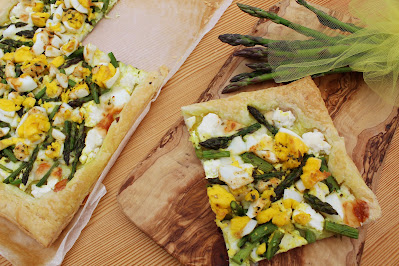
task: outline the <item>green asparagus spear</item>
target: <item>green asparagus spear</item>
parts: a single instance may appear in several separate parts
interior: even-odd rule
[[[20,173],[28,164],[27,162],[23,162],[20,166],[5,179],[4,178],[3,183],[7,184],[9,183],[17,177]]]
[[[285,175],[285,172],[279,171],[275,171],[271,172],[262,174],[258,174],[254,173],[252,174],[253,178],[257,180],[261,180],[266,181],[272,178],[277,178],[281,179],[281,177]]]
[[[234,138],[238,136],[244,136],[248,134],[252,133],[259,129],[262,126],[258,123],[249,126],[241,129],[236,133],[230,136],[217,137],[209,139],[199,143],[202,146],[209,149],[215,150],[227,148],[230,141]]]
[[[9,184],[17,186],[18,185],[22,183],[22,180],[21,179],[18,179],[11,181]]]
[[[67,59],[78,58],[83,58],[84,46],[80,46],[80,47],[67,57]]]
[[[236,82],[246,78],[250,78],[258,76],[267,72],[263,71],[253,71],[255,72],[241,73],[234,76],[230,79],[230,82]]]
[[[248,241],[249,237],[249,235],[247,235],[243,237],[238,241],[237,246],[239,248],[240,248]]]
[[[230,205],[232,212],[235,216],[244,216],[245,214],[245,212],[243,208],[240,204],[235,201],[231,201]]]
[[[256,227],[249,235],[249,241],[253,243],[255,242],[259,242],[260,240],[266,236],[272,234],[276,229],[277,231],[277,226],[270,222],[269,222]]]
[[[255,71],[262,71],[270,73],[272,70],[272,68],[270,64],[266,62],[258,62],[254,63],[249,63],[245,65]]]
[[[284,189],[289,187],[299,180],[300,176],[302,173],[302,169],[304,165],[305,165],[307,160],[310,156],[309,155],[305,155],[304,157],[303,155],[302,161],[300,166],[294,169],[292,169],[292,172],[276,187],[274,191],[276,195],[276,196],[271,199],[272,203],[278,200],[282,197],[284,193]]]
[[[91,82],[90,85],[90,89],[93,96],[93,99],[96,104],[99,104],[100,102],[99,98],[99,94],[97,86],[98,85],[93,82]]]
[[[236,56],[248,58],[250,59],[263,60],[267,59],[269,55],[269,51],[268,48],[262,47],[252,47],[250,48],[245,48],[234,52],[233,55]]]
[[[269,261],[275,255],[279,248],[279,244],[280,244],[283,237],[284,237],[284,233],[278,229],[274,231],[274,232],[269,240],[267,247],[266,253],[266,257]]]
[[[275,77],[279,75],[279,73],[273,72],[274,73],[269,73],[263,74],[259,76],[252,78],[248,78],[241,80],[237,82],[231,83],[225,87],[222,91],[223,94],[237,91],[243,88],[244,87],[255,84],[260,83],[265,81],[274,79]]]
[[[271,43],[276,42],[276,41],[255,36],[248,35],[234,34],[223,34],[218,37],[222,42],[227,43],[233,46],[242,45],[246,46],[247,47],[251,47],[257,45],[261,45],[266,46]]]
[[[8,157],[9,160],[15,163],[18,161],[14,154],[9,148],[6,148],[2,150],[5,156]]]
[[[335,179],[331,174],[330,176],[323,180],[322,182],[324,183],[328,186],[330,194],[331,193],[335,191],[337,191],[341,188],[340,187]],[[327,160],[323,157],[321,158],[322,162],[320,169],[321,172],[329,172],[326,161]]]
[[[91,94],[85,97],[76,99],[72,101],[68,102],[68,106],[69,105],[74,108],[76,107],[80,107],[81,106],[85,103],[90,101],[93,100],[93,95]]]
[[[113,53],[111,51],[108,55],[111,60],[111,64],[116,68],[120,67],[119,66],[119,63],[116,59]]]
[[[247,152],[240,155],[244,162],[247,163],[254,165],[254,167],[264,172],[265,173],[267,173],[273,170],[275,170],[274,169],[273,165],[262,159],[251,152]]]
[[[274,13],[266,11],[262,9],[255,7],[238,3],[237,6],[243,11],[253,16],[261,18],[269,19],[275,23],[280,24],[281,24],[292,29],[301,34],[318,39],[330,41],[331,43],[335,43],[336,39],[320,32],[289,21],[281,17]]]
[[[79,161],[79,159],[82,153],[82,151],[85,146],[85,140],[86,136],[84,122],[83,120],[82,124],[79,125],[79,131],[75,146],[75,156],[72,166],[71,172],[68,178],[70,180],[72,179],[77,169],[77,165]]]
[[[267,121],[262,113],[254,107],[250,106],[247,106],[247,108],[249,112],[259,123],[264,125],[269,131],[271,133],[274,135],[276,135],[278,131],[278,129],[272,125]]]
[[[39,151],[40,145],[37,145],[33,151],[31,157],[30,157],[26,168],[22,176],[22,182],[25,186],[26,185],[29,177],[29,175],[33,167],[33,165],[37,157]]]
[[[1,164],[0,165],[0,169],[7,172],[11,173],[14,171]]]
[[[311,195],[312,194],[305,193],[303,197],[306,203],[307,203],[315,210],[319,212],[322,212],[333,215],[337,215],[338,214],[337,212],[329,203],[321,201],[320,199],[315,196]]]
[[[252,243],[246,242],[243,248],[241,249],[236,253],[232,259],[232,261],[240,265],[247,259],[250,254],[257,244],[258,243]]]
[[[56,161],[50,168],[46,173],[40,180],[36,185],[37,187],[41,187],[47,180],[48,178],[51,174],[54,169],[55,168],[59,165],[59,161]]]
[[[55,105],[53,109],[49,116],[49,120],[51,121],[57,113],[61,106],[62,105]]]
[[[329,15],[322,11],[317,9],[314,7],[310,5],[304,0],[296,0],[297,3],[305,7],[311,11],[316,14],[318,19],[322,25],[329,27],[333,29],[338,29],[342,31],[347,32],[353,33],[362,29],[362,28],[350,23],[345,23],[332,16]]]
[[[68,83],[69,87],[74,87],[76,84],[76,82],[70,79],[68,79]]]
[[[77,125],[77,123],[76,122],[72,122],[71,128],[71,132],[69,140],[70,150],[72,151],[74,149],[76,140],[76,134],[78,130]]]
[[[46,91],[46,87],[43,88],[43,89],[38,92],[35,96],[35,97],[37,100],[41,99],[44,95]]]
[[[206,150],[202,151],[201,149],[197,149],[196,152],[197,157],[200,159],[216,159],[224,157],[230,157],[230,153],[229,151],[211,150]]]
[[[316,241],[316,236],[314,232],[309,229],[306,229],[305,234],[305,239],[307,240],[308,244],[313,243]]]
[[[69,165],[71,149],[70,148],[71,129],[72,125],[71,126],[71,121],[66,120],[64,123],[64,132],[66,137],[65,140],[64,144],[63,157],[66,164],[67,165]]]
[[[109,2],[111,0],[102,0],[102,1],[104,4],[102,10],[103,13],[108,12]]]
[[[335,223],[331,221],[327,220],[325,220],[324,229],[331,232],[338,234],[339,234],[352,238],[358,239],[359,232],[358,229],[342,224]]]

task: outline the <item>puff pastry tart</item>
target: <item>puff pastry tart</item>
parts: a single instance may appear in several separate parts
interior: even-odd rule
[[[358,170],[346,152],[343,138],[339,136],[328,113],[318,88],[309,77],[287,85],[253,92],[244,92],[228,98],[190,105],[182,108],[186,125],[190,133],[190,139],[203,166],[208,183],[207,192],[211,208],[216,215],[216,224],[222,230],[231,264],[244,265],[265,259],[270,259],[276,254],[337,234],[354,238],[358,237],[358,227],[381,216],[377,198],[364,182]]]
[[[106,165],[126,134],[157,92],[167,72],[163,67],[159,72],[145,72],[117,61],[112,53],[103,53],[91,44],[84,46],[80,42],[116,1],[100,1],[96,2],[76,0],[60,1],[2,1],[0,36],[0,215],[10,220],[44,246],[49,246],[55,240],[71,219],[99,177]]]

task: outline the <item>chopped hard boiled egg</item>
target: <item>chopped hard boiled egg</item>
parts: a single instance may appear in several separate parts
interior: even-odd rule
[[[281,241],[279,245],[280,248],[278,252],[285,252],[291,249],[302,246],[302,245],[306,245],[307,243],[306,239],[301,236],[299,232],[300,231],[295,230],[290,232],[285,232],[284,236]]]
[[[320,154],[329,154],[331,149],[331,145],[324,140],[324,135],[320,132],[316,130],[312,132],[303,133],[302,138],[304,142],[309,148],[309,153],[313,154],[317,156]]]
[[[301,214],[302,212],[305,213],[309,214],[311,218],[310,219],[308,223],[305,225],[320,231],[322,231],[324,227],[324,217],[320,214],[315,211],[311,206],[306,203],[300,203],[297,207],[293,212],[292,216],[294,217]]]
[[[221,161],[218,159],[211,159],[209,160],[204,160],[203,163],[204,170],[206,175],[206,179],[213,178],[218,178],[219,174],[219,168],[221,164]]]
[[[223,135],[223,132],[222,121],[219,117],[219,116],[213,113],[210,113],[203,117],[203,118],[200,125],[197,128],[197,132],[201,141],[203,141],[210,138]]]
[[[16,78],[8,78],[6,79],[9,85],[14,89],[19,92],[28,92],[33,90],[38,87],[35,81],[31,76],[24,74],[23,73],[20,77]]]
[[[239,166],[241,167],[232,166],[234,165],[229,165],[221,166],[219,170],[220,174],[220,180],[224,181],[230,188],[235,189],[248,184],[252,182],[254,180],[252,176],[253,166],[252,164],[243,164]]]

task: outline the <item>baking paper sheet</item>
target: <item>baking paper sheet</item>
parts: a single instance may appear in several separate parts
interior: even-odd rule
[[[206,1],[200,0],[122,0],[115,6],[106,19],[101,20],[91,34],[85,39],[84,43],[91,42],[104,52],[112,51],[118,60],[144,70],[151,71],[155,70],[162,65],[166,65],[169,69],[169,73],[163,85],[174,75],[205,34],[213,27],[233,0],[210,0]],[[138,126],[150,109],[150,103],[129,131],[107,165],[85,204],[78,212],[68,226],[53,245],[48,248],[43,248],[34,240],[25,234],[16,226],[0,216],[0,254],[14,264],[23,265],[30,265],[34,262],[47,265],[57,265],[61,264],[66,254],[73,245],[88,222],[96,206],[106,192],[105,186],[101,183],[128,141]],[[152,101],[156,99],[158,94]]]

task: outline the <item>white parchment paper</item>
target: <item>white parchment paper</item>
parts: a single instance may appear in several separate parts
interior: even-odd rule
[[[108,17],[99,22],[92,33],[85,39],[84,43],[93,43],[101,50],[105,52],[112,51],[118,60],[144,70],[151,71],[155,70],[162,65],[169,67],[169,73],[163,85],[174,75],[206,33],[213,27],[230,4],[232,0],[136,0],[121,0],[108,15]],[[73,219],[54,244],[48,248],[43,248],[34,240],[23,233],[13,224],[0,217],[0,223],[7,225],[0,228],[0,234],[3,238],[0,242],[0,254],[14,264],[23,265],[41,264],[46,265],[57,265],[61,264],[66,254],[77,240],[81,232],[88,222],[99,201],[106,193],[105,186],[101,183],[125,146],[131,136],[150,109],[150,103],[129,131],[107,165],[83,207],[78,211]],[[10,242],[19,247],[18,251],[9,248]],[[156,99],[158,94],[152,101]]]

